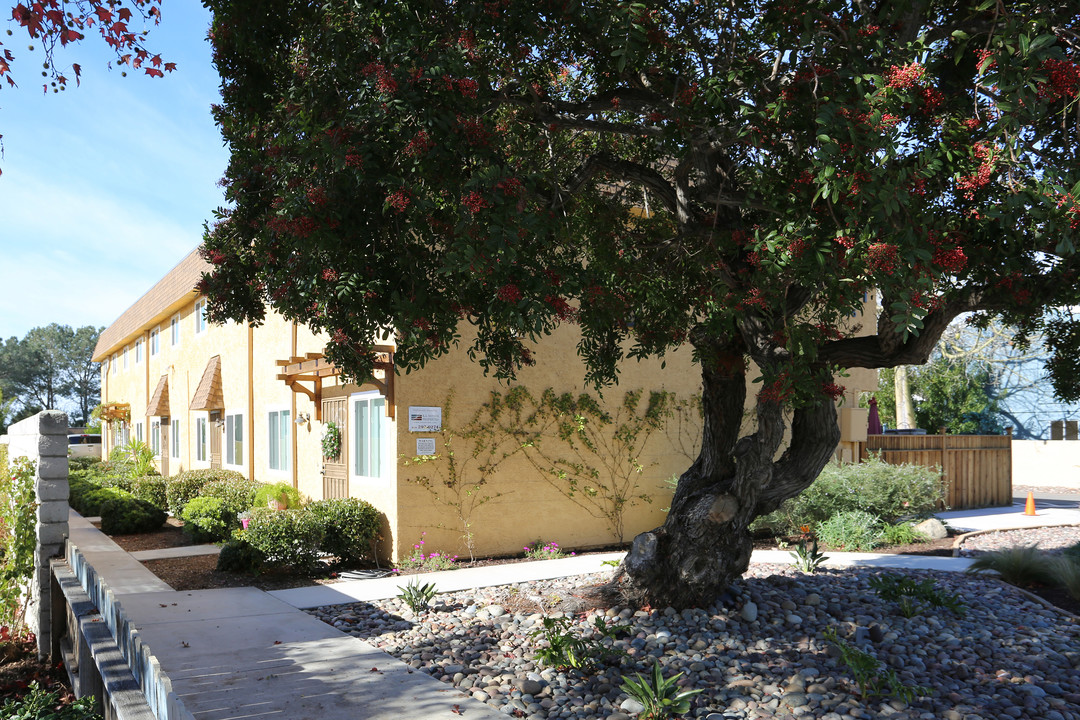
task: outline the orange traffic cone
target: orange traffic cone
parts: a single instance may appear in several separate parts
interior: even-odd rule
[[[1028,516],[1036,516],[1035,503],[1034,499],[1033,492],[1029,491],[1027,498],[1026,503],[1024,514]]]

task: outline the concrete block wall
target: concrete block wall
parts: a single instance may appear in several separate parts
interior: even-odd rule
[[[34,575],[31,585],[28,612],[28,626],[36,634],[39,657],[44,660],[51,648],[49,594],[50,590],[49,559],[63,554],[65,539],[68,535],[69,498],[67,445],[68,415],[62,411],[48,410],[9,426],[7,440],[9,461],[19,457],[27,457],[36,464],[35,482],[37,507],[37,544]]]

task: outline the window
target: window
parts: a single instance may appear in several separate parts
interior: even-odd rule
[[[171,319],[170,327],[171,345],[176,348],[180,343],[180,315],[178,314]]]
[[[138,421],[135,425],[135,437],[137,441],[142,442],[144,441],[143,430],[143,423]]]
[[[142,337],[136,340],[134,347],[134,361],[136,365],[142,362],[143,344]]]
[[[196,335],[203,333],[206,329],[205,308],[205,300],[201,299],[195,302],[193,315],[194,321],[194,331]]]
[[[155,419],[151,421],[150,428],[150,447],[155,457],[160,456],[161,447],[160,446],[160,419]]]
[[[381,477],[383,472],[383,441],[387,434],[384,428],[385,418],[385,400],[382,396],[370,394],[352,397],[353,428],[352,437],[354,461],[352,471],[355,476],[375,478]]]
[[[112,354],[110,362],[111,373],[115,375],[117,372],[117,354]],[[126,359],[126,354],[125,357]]]
[[[159,338],[159,329],[157,328],[151,330],[149,336],[149,353],[152,358],[158,355],[160,349]]]
[[[128,350],[130,349],[126,345],[123,350],[123,367],[125,370],[129,368],[128,355]]]
[[[225,464],[238,466],[243,464],[243,414],[233,414],[225,416],[225,435],[224,439],[225,451]]]
[[[113,444],[113,448],[126,446],[129,442],[129,425],[122,421],[114,421]]]
[[[285,471],[289,470],[291,414],[289,410],[270,411],[268,415],[269,439],[269,470]]]
[[[172,458],[179,459],[180,455],[180,419],[172,419],[170,426],[170,436],[171,450],[170,454]]]
[[[208,419],[205,417],[198,417],[195,421],[195,438],[196,460],[200,462],[206,462],[208,459],[208,431],[207,433]]]

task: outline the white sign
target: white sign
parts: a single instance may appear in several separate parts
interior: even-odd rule
[[[435,438],[417,438],[416,443],[416,456],[431,456],[436,454],[436,442]]]
[[[408,410],[408,428],[409,432],[441,432],[442,407],[434,407],[410,406]]]

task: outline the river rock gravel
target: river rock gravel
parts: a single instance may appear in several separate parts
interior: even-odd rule
[[[776,718],[967,720],[1014,718],[1037,720],[1080,720],[1080,622],[994,579],[954,573],[907,571],[915,579],[931,578],[939,592],[957,595],[968,608],[961,617],[941,608],[928,608],[911,618],[902,617],[896,604],[879,598],[868,581],[882,571],[862,568],[829,569],[805,576],[790,566],[756,564],[710,607],[689,610],[610,608],[571,616],[576,636],[595,637],[594,618],[629,628],[603,644],[623,654],[587,673],[546,667],[534,657],[544,642],[532,635],[560,602],[607,578],[608,573],[439,594],[429,611],[415,615],[399,599],[315,608],[310,613],[511,716],[536,720],[629,720],[642,708],[621,689],[623,676],[649,672],[658,661],[666,678],[682,672],[678,685],[702,690],[685,717],[724,720]],[[827,627],[874,656],[905,685],[927,689],[909,703],[890,697],[863,698],[837,648],[822,637]]]

